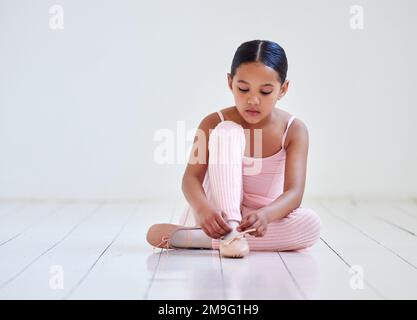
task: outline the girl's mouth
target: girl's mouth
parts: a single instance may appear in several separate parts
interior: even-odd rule
[[[245,112],[251,116],[255,116],[254,117],[260,114],[260,112],[258,111],[246,110]]]

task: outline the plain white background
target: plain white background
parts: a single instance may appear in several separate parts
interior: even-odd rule
[[[204,115],[234,104],[226,79],[235,50],[243,42],[255,39],[267,39],[280,43],[286,51],[289,63],[290,91],[277,106],[304,120],[310,130],[310,146],[305,197],[400,198],[415,197],[417,193],[416,102],[416,55],[417,6],[415,1],[339,1],[264,1],[160,1],[24,1],[0,0],[0,199],[55,199],[106,200],[171,199],[181,197],[181,180],[188,154],[180,148],[186,141],[175,132],[183,125],[186,131],[195,130]],[[174,164],[158,164],[154,153],[162,142],[154,139],[160,129],[173,133]],[[55,4],[63,7],[64,29],[51,29],[49,9]],[[363,7],[363,29],[351,29],[351,8],[354,4]]]

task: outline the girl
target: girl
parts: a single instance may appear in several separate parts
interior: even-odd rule
[[[182,215],[180,225],[170,224],[158,224],[151,226],[147,234],[147,240],[152,246],[168,248],[196,248],[219,249],[222,256],[229,257],[242,257],[248,254],[249,250],[280,251],[303,249],[313,245],[320,237],[320,219],[312,209],[301,207],[305,184],[309,140],[308,131],[304,123],[287,112],[274,106],[288,91],[289,82],[286,78],[287,72],[287,60],[285,52],[281,46],[274,42],[265,40],[253,40],[240,45],[234,56],[228,79],[228,85],[234,97],[235,105],[210,114],[201,121],[194,141],[193,150],[182,180],[182,190],[189,205]]]

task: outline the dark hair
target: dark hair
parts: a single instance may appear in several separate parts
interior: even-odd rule
[[[253,62],[260,62],[278,72],[280,84],[284,83],[287,75],[288,64],[286,55],[284,49],[278,44],[272,41],[264,40],[252,40],[241,44],[236,51],[231,66],[231,75],[234,77],[236,70],[241,64]]]

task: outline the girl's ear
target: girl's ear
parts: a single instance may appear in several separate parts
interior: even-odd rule
[[[281,86],[279,95],[278,99],[280,99],[285,96],[286,92],[287,93],[289,85],[289,80],[285,80],[283,85]]]
[[[232,83],[233,79],[231,74],[229,73],[227,73],[228,85],[230,90],[232,90]]]

